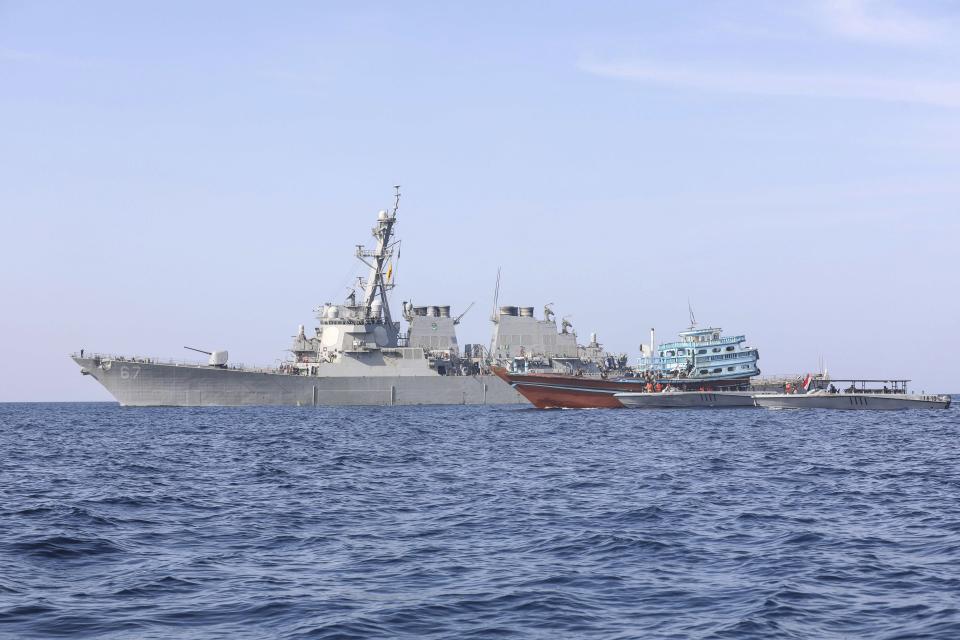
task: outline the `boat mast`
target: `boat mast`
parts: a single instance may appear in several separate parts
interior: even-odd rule
[[[378,214],[377,226],[372,229],[372,235],[377,241],[376,248],[371,251],[358,244],[356,253],[357,257],[371,269],[364,285],[363,312],[365,323],[384,323],[390,337],[391,344],[395,344],[396,336],[396,328],[392,321],[386,293],[393,285],[385,281],[384,270],[393,254],[391,240],[399,205],[400,195],[400,185],[395,185],[395,200],[392,212],[382,211]],[[379,313],[374,314],[374,303],[379,296],[381,304]]]
[[[494,353],[494,349],[496,345],[499,329],[499,324],[498,303],[501,275],[501,267],[498,266],[496,281],[493,299],[493,307],[490,319],[494,324],[494,330],[491,339],[490,346],[488,352],[488,356],[492,361],[495,356]]]

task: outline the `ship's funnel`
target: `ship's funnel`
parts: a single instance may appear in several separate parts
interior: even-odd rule
[[[451,306],[439,306],[438,309],[439,313],[439,317],[444,318],[450,318],[450,312]]]
[[[419,306],[421,307],[414,307],[414,315],[421,316],[426,316],[427,314],[427,307],[423,306]]]
[[[534,307],[519,307],[519,313],[521,317],[534,317]]]
[[[518,307],[514,306],[500,306],[500,315],[507,316],[518,316]]]
[[[435,306],[429,306],[426,308],[426,312],[427,316],[432,317],[437,317],[438,315],[438,308]]]

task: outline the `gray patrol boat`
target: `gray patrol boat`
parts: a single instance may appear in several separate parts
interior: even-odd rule
[[[315,334],[309,336],[301,325],[292,343],[290,360],[276,367],[258,368],[229,364],[227,351],[201,351],[210,357],[205,364],[141,357],[79,352],[71,356],[85,374],[100,382],[123,406],[352,405],[484,404],[510,404],[527,402],[515,390],[490,372],[491,353],[513,357],[532,340],[539,343],[535,353],[549,360],[569,358],[577,353],[576,338],[565,325],[559,333],[552,317],[537,321],[530,307],[522,308],[522,315],[508,307],[492,319],[496,327],[490,350],[479,344],[467,344],[461,354],[455,333],[459,318],[451,317],[449,306],[414,307],[411,302],[403,302],[403,316],[409,327],[405,334],[391,312],[387,293],[393,289],[392,258],[396,243],[393,239],[400,196],[398,188],[392,212],[381,211],[372,230],[375,248],[357,247],[356,255],[369,269],[367,279],[359,279],[362,298],[353,293],[341,304],[326,303],[318,310]]]

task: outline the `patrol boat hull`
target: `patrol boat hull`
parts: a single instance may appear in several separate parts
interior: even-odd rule
[[[811,393],[809,394],[767,394],[754,396],[755,406],[773,409],[797,409],[812,408],[842,410],[893,410],[916,409],[948,409],[952,401],[950,396],[940,395],[849,393],[838,394],[822,393]]]
[[[753,394],[746,392],[721,392],[680,391],[680,392],[642,393],[616,393],[615,398],[627,408],[696,408],[755,407]]]
[[[261,371],[151,362],[142,360],[84,358],[73,356],[83,373],[97,379],[122,406],[232,406],[255,405],[329,406],[338,405],[433,405],[474,404],[519,404],[527,402],[508,385],[494,375],[458,376],[424,375],[321,377],[289,374],[266,370]]]

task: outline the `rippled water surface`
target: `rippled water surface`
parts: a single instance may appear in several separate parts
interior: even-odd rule
[[[735,410],[717,411],[540,411],[511,407],[380,408],[124,409],[108,404],[0,405],[0,637],[232,638],[475,637],[588,638],[959,638],[960,630],[960,479],[958,411],[851,412]]]

